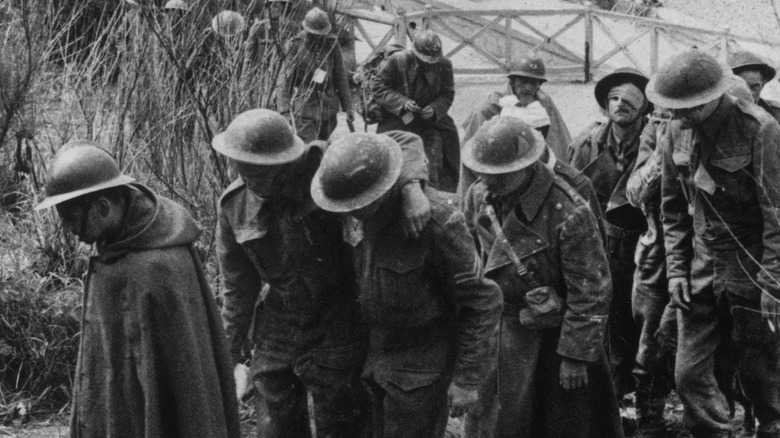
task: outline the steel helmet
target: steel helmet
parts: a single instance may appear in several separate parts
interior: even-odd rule
[[[646,94],[649,100],[657,105],[670,109],[690,108],[704,104],[722,96],[731,85],[730,72],[712,56],[700,50],[693,49],[673,56],[651,78],[646,89]]]
[[[514,76],[526,77],[539,80],[544,82],[547,81],[546,76],[546,69],[543,61],[533,53],[529,53],[528,55],[522,57],[516,61],[511,62],[509,65],[509,71],[507,77],[511,79]]]
[[[213,17],[211,27],[215,32],[224,37],[228,37],[236,35],[242,31],[245,25],[244,19],[241,14],[234,11],[224,10]]]
[[[774,78],[777,71],[757,55],[751,52],[745,51],[737,51],[730,54],[728,62],[729,66],[732,68],[732,72],[737,75],[746,70],[756,70],[760,72],[766,82],[767,82]]]
[[[462,163],[470,169],[476,172],[488,174],[497,174],[510,173],[528,167],[539,159],[546,148],[546,144],[541,134],[536,130],[516,117],[500,116],[487,121],[479,128],[472,139],[467,142],[462,152]]]
[[[432,31],[427,29],[418,33],[414,38],[412,52],[420,59],[424,62],[430,64],[437,63],[443,57],[442,44],[441,38]]]
[[[312,34],[319,35],[327,35],[332,29],[329,17],[328,17],[326,12],[316,6],[306,13],[303,22],[302,20],[302,25],[305,31]]]
[[[122,173],[112,156],[92,141],[80,141],[67,142],[56,154],[51,163],[48,181],[45,188],[46,199],[36,206],[34,210],[41,210],[84,195],[113,187],[124,185],[136,181],[131,177]]]
[[[605,76],[597,82],[594,92],[596,100],[602,109],[606,109],[606,103],[608,94],[613,87],[627,83],[633,84],[644,93],[646,93],[646,87],[649,80],[642,72],[637,69],[630,67],[622,67]],[[653,110],[653,105],[649,101],[643,114],[650,114]]]
[[[244,112],[235,117],[224,131],[213,138],[212,147],[221,154],[235,160],[247,163],[265,165],[281,164],[293,161],[302,155],[306,147],[303,141],[294,134],[288,121],[279,113],[266,109],[252,109]]]
[[[311,195],[316,204],[325,210],[335,212],[350,212],[366,206],[378,199],[394,185],[400,174],[402,163],[402,152],[398,143],[388,135],[368,133],[348,133],[335,142],[325,151],[319,168],[315,174],[311,187]]]

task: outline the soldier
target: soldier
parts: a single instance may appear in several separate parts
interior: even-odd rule
[[[306,13],[302,24],[304,29],[291,40],[285,52],[285,60],[280,75],[277,99],[277,108],[280,113],[288,115],[298,136],[307,143],[316,140],[328,140],[337,125],[337,116],[340,107],[345,111],[349,122],[355,121],[347,75],[340,46],[335,35],[330,34],[332,27],[327,14],[316,6]]]
[[[678,308],[679,339],[675,373],[677,388],[685,407],[685,424],[695,437],[728,437],[733,431],[729,422],[727,401],[716,379],[716,359],[737,370],[746,396],[753,405],[759,422],[758,437],[780,437],[780,382],[777,372],[780,367],[779,345],[776,332],[780,307],[778,250],[780,246],[777,207],[780,203],[780,124],[754,105],[725,94],[731,84],[730,75],[713,57],[701,51],[691,50],[672,57],[653,77],[648,85],[648,98],[659,106],[672,109],[675,117],[667,132],[663,153],[661,214],[664,229],[669,293],[674,306]]]
[[[225,190],[218,205],[217,254],[222,278],[224,301],[223,316],[233,360],[237,367],[244,362],[242,350],[249,337],[254,345],[251,366],[252,380],[257,391],[258,437],[311,437],[307,415],[307,392],[312,395],[317,437],[361,437],[368,419],[364,392],[358,380],[364,357],[366,339],[357,301],[348,245],[343,242],[341,218],[316,207],[309,194],[309,183],[319,164],[324,142],[314,142],[308,145],[295,136],[284,117],[270,110],[256,109],[239,114],[223,133],[216,136],[212,144],[215,150],[231,159],[240,177]],[[419,179],[425,179],[424,153],[420,145],[402,138],[406,161],[402,178],[406,218],[402,223],[411,237],[425,224],[428,211],[427,198],[420,192]],[[265,284],[269,291],[260,296]]]
[[[56,206],[63,228],[85,243],[96,246],[97,255],[91,258],[84,288],[81,335],[73,395],[71,437],[98,438],[113,436],[156,437],[240,437],[238,409],[228,352],[216,305],[200,261],[192,248],[202,231],[183,207],[153,192],[122,173],[111,156],[92,142],[76,141],[61,147],[51,164],[45,199],[35,210]]]
[[[469,140],[484,122],[498,115],[528,115],[520,118],[543,133],[548,146],[559,159],[567,159],[567,147],[571,141],[571,137],[567,127],[557,107],[549,95],[540,89],[542,84],[547,81],[546,70],[543,60],[534,54],[530,53],[509,65],[509,69],[507,90],[503,92],[494,92],[489,95],[487,101],[480,107],[471,113],[468,119],[463,124],[464,132],[464,143]],[[469,181],[461,184],[464,192],[473,183],[473,178]]]
[[[377,127],[377,134],[393,130],[403,130],[418,134],[423,140],[429,161],[429,177],[433,187],[452,192],[456,190],[460,157],[460,142],[456,126],[448,112],[455,96],[453,71],[451,61],[443,57],[441,38],[429,30],[423,30],[415,36],[412,50],[395,52],[384,63],[375,77],[372,92],[377,103],[383,111],[383,116]]]
[[[391,132],[384,134],[348,134],[327,150],[311,187],[313,200],[323,209],[349,215],[361,221],[363,237],[352,241],[362,311],[370,326],[370,345],[362,377],[372,397],[374,437],[395,438],[444,437],[448,407],[450,416],[462,416],[477,399],[477,387],[482,381],[484,365],[488,358],[488,342],[501,313],[501,296],[497,285],[483,277],[473,240],[455,203],[440,192],[426,187],[425,193],[431,202],[431,219],[417,240],[404,239],[402,231],[401,188],[398,181],[401,163],[401,149],[393,137],[403,138]],[[420,141],[415,134],[399,133]]]
[[[765,110],[780,123],[780,103],[763,99],[760,96],[765,84],[772,80],[775,76],[776,70],[756,55],[747,51],[738,51],[730,54],[729,59],[729,64],[734,74],[744,79],[747,83],[752,95],[753,102]]]
[[[590,180],[566,162],[565,149],[571,140],[568,130],[557,108],[551,98],[539,88],[546,81],[544,63],[532,54],[514,63],[508,76],[509,80],[508,89],[505,93],[495,92],[490,95],[487,102],[479,109],[473,112],[463,126],[466,132],[464,142],[472,138],[481,125],[498,115],[516,117],[540,131],[546,139],[546,147],[540,159],[545,164],[589,202],[591,208],[601,227],[601,208]],[[462,199],[476,177],[468,168],[461,164],[458,192]]]
[[[538,160],[545,148],[542,135],[514,117],[497,117],[485,123],[463,150],[463,163],[476,173],[478,180],[470,187],[464,206],[466,221],[478,236],[487,276],[500,284],[504,299],[504,312],[501,320],[497,374],[492,380],[498,387],[497,431],[483,436],[518,437],[622,437],[618,408],[603,347],[611,287],[608,265],[597,222],[586,201]],[[481,391],[480,399],[490,393]]]
[[[668,110],[656,109],[641,135],[636,164],[626,186],[626,197],[633,206],[642,209],[649,227],[640,237],[635,252],[636,269],[634,273],[631,301],[634,319],[640,330],[640,335],[633,373],[636,392],[635,401],[637,424],[636,438],[663,438],[667,435],[664,417],[665,398],[673,388],[674,349],[664,348],[663,344],[669,337],[676,338],[676,311],[668,306],[669,299],[667,286],[663,231],[660,216],[661,192],[661,167],[662,147],[657,146],[666,131],[671,114]],[[660,341],[656,336],[659,332],[663,337]]]
[[[643,94],[648,78],[633,68],[620,68],[601,79],[596,85],[594,94],[598,103],[610,119],[606,123],[596,122],[570,144],[570,164],[591,179],[604,212],[604,225],[606,233],[606,245],[613,287],[608,336],[608,353],[612,368],[616,391],[619,399],[633,389],[633,371],[640,331],[633,319],[631,302],[633,277],[636,266],[632,261],[639,236],[647,227],[642,211],[628,203],[626,196],[626,184],[635,164],[641,134],[648,120],[645,116],[653,109]]]

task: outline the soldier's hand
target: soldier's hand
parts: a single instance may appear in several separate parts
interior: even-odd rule
[[[430,106],[425,106],[421,111],[421,115],[423,119],[427,120],[433,117],[435,113],[433,108]]]
[[[471,390],[458,387],[454,382],[450,384],[447,394],[448,398],[449,416],[454,418],[456,417],[460,417],[467,413],[470,409],[478,400],[478,393],[476,389]]]
[[[403,109],[404,109],[409,112],[416,113],[420,112],[420,108],[416,103],[416,102],[410,99],[405,102]]]
[[[684,277],[675,277],[668,280],[668,289],[670,296],[671,304],[670,302],[671,307],[680,309],[686,312],[690,310],[689,304],[691,300],[690,289],[690,283],[688,279]]]
[[[763,291],[761,298],[761,310],[763,319],[764,319],[773,333],[777,334],[780,327],[780,301],[767,291]]]
[[[346,120],[349,122],[354,122],[355,118],[355,116],[354,111],[347,111],[346,116]]]
[[[429,199],[423,192],[419,181],[415,180],[404,185],[402,191],[402,206],[404,218],[403,223],[403,229],[406,238],[416,239],[431,217],[431,208]]]
[[[563,358],[560,368],[560,384],[564,389],[569,390],[587,386],[588,385],[587,366],[587,362],[567,358]]]

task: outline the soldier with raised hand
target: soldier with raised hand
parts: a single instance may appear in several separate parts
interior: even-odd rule
[[[323,209],[357,218],[362,226],[362,237],[351,241],[362,312],[370,327],[370,343],[362,378],[372,396],[374,437],[394,438],[443,437],[449,411],[450,416],[461,416],[474,404],[489,356],[487,346],[501,313],[501,295],[496,283],[484,278],[473,240],[453,198],[433,189],[425,188],[425,194],[431,202],[431,219],[415,241],[404,237],[400,175],[402,157],[399,140],[422,143],[419,137],[410,133],[396,131],[383,134],[347,134],[325,152],[321,166],[311,184],[312,199]]]
[[[228,351],[216,304],[200,261],[192,247],[202,232],[191,216],[182,206],[153,192],[121,172],[112,156],[92,141],[75,141],[63,146],[53,158],[46,187],[46,199],[37,206],[38,210],[55,206],[65,231],[74,234],[79,240],[96,248],[96,255],[90,258],[81,311],[81,333],[73,394],[70,436],[76,438],[133,437],[199,437],[240,438],[238,407]]]
[[[597,102],[609,118],[606,123],[596,122],[572,141],[569,150],[569,163],[591,179],[604,214],[605,241],[613,286],[613,290],[608,330],[608,355],[612,368],[618,399],[633,390],[634,382],[632,372],[634,368],[640,331],[633,318],[632,305],[632,286],[635,269],[634,255],[639,236],[646,230],[647,226],[642,210],[629,204],[626,194],[626,184],[635,165],[642,132],[649,121],[646,116],[653,110],[644,93],[648,78],[636,69],[625,67],[616,70],[602,78],[596,85],[594,94]]]
[[[597,221],[586,201],[567,184],[553,174],[539,159],[546,148],[542,135],[515,117],[497,117],[484,124],[463,150],[463,163],[479,176],[466,195],[464,210],[466,221],[478,238],[486,276],[499,284],[503,293],[504,309],[499,330],[497,367],[487,386],[480,391],[480,406],[484,409],[475,420],[483,422],[477,436],[570,438],[575,437],[623,437],[618,408],[603,345],[611,292],[610,273]],[[494,395],[498,403],[497,420],[490,419]],[[491,431],[490,421],[496,421],[495,431]]]
[[[234,363],[239,370],[244,360],[243,349],[249,340],[254,348],[251,363],[252,384],[257,391],[258,437],[310,437],[307,403],[307,393],[312,394],[314,421],[318,437],[363,437],[367,426],[368,416],[365,392],[358,381],[366,350],[366,335],[358,304],[349,246],[342,240],[342,222],[339,216],[318,208],[311,199],[309,186],[327,144],[318,141],[306,144],[296,136],[283,116],[267,109],[253,109],[240,114],[212,142],[213,149],[231,159],[239,176],[225,191],[219,202],[216,242],[224,297],[223,317]],[[430,212],[428,200],[420,190],[420,180],[425,180],[425,159],[421,144],[402,140],[404,158],[399,185],[403,202],[403,231],[413,240],[424,227]]]
[[[336,36],[331,33],[332,25],[326,12],[315,6],[307,12],[302,23],[303,29],[287,44],[277,92],[277,111],[288,116],[295,129],[296,134],[307,143],[316,140],[327,141],[337,125],[337,115],[341,109],[346,113],[348,122],[354,121],[351,94],[341,49]]]
[[[780,346],[777,329],[780,312],[780,221],[776,212],[780,202],[780,126],[777,121],[754,105],[726,94],[732,83],[730,72],[713,57],[699,50],[690,50],[670,58],[651,79],[647,87],[648,98],[655,104],[672,110],[674,120],[667,131],[663,153],[661,216],[663,220],[669,294],[672,304],[678,308],[678,345],[675,374],[677,389],[685,408],[685,426],[697,437],[729,437],[733,434],[727,401],[716,378],[716,369],[724,366],[736,368],[746,397],[753,405],[759,422],[758,437],[780,437]]]
[[[761,93],[765,85],[775,77],[776,73],[775,69],[754,53],[748,51],[741,50],[729,54],[729,64],[734,74],[744,79],[751,91],[753,102],[769,113],[776,120],[780,123],[780,103],[761,98]]]

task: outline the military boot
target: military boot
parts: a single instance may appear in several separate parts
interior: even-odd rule
[[[664,417],[665,398],[653,393],[653,376],[648,374],[637,374],[636,371],[634,375],[636,384],[635,402],[637,425],[635,436],[637,438],[664,438],[666,435],[666,427]]]

